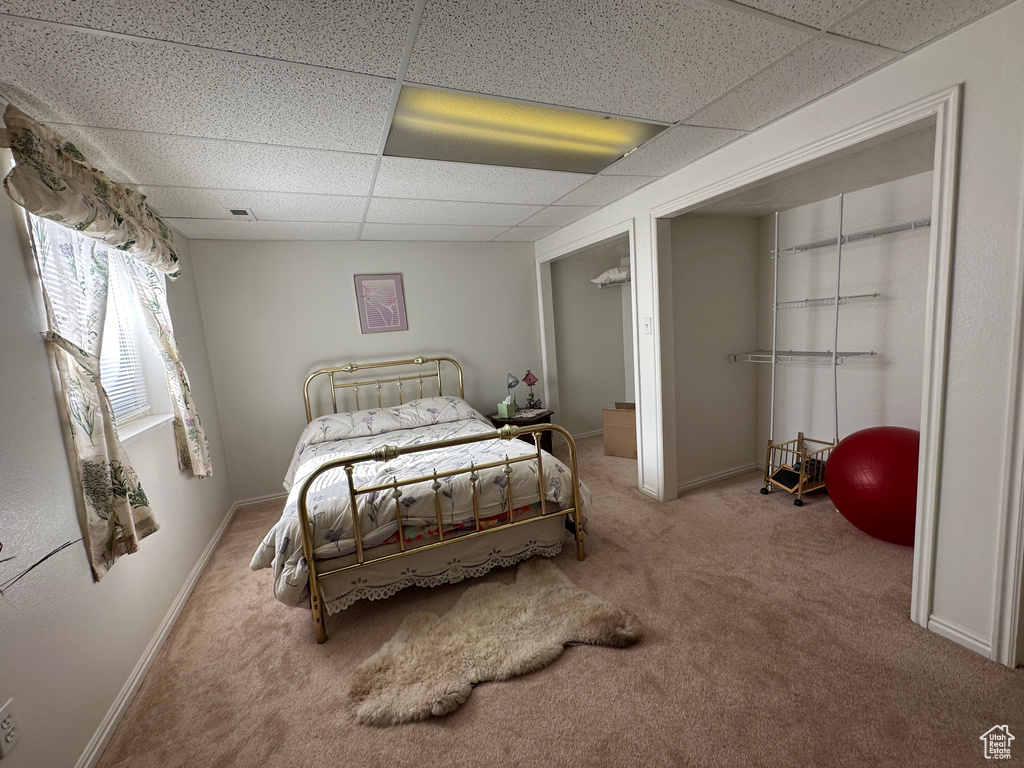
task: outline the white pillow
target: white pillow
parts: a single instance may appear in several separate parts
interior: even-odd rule
[[[591,282],[601,285],[619,281],[628,280],[630,276],[629,267],[624,266],[612,268],[606,270],[596,277],[591,279]]]

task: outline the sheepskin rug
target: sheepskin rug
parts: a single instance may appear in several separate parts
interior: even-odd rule
[[[378,726],[417,721],[450,713],[466,701],[476,683],[503,680],[544,668],[558,658],[566,645],[587,644],[622,647],[638,642],[644,632],[638,620],[631,614],[579,588],[552,563],[537,557],[519,564],[514,584],[486,583],[470,587],[447,614],[440,616],[425,611],[407,617],[391,640],[356,669],[348,692],[357,722]]]

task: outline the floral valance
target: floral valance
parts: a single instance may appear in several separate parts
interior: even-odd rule
[[[172,278],[179,276],[179,259],[173,248],[173,237],[169,227],[148,207],[144,195],[109,180],[104,173],[92,167],[73,144],[11,105],[4,113],[8,142],[17,165],[4,180],[4,189],[15,202],[38,216],[55,221],[130,254]]]

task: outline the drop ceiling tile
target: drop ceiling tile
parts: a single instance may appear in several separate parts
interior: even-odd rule
[[[89,159],[115,181],[132,183],[139,186],[152,185],[320,194],[358,196],[368,194],[375,157],[366,155],[215,140],[120,132],[104,129],[81,129],[63,126],[57,131],[76,144]],[[117,173],[98,163],[102,156],[116,159]]]
[[[363,228],[360,240],[427,241],[489,241],[508,229],[503,226],[454,226],[419,224],[365,223]]]
[[[593,177],[590,181],[574,190],[557,201],[559,205],[574,206],[578,205],[601,206],[608,204],[630,193],[654,180],[654,177],[599,175]]]
[[[716,102],[688,118],[686,122],[690,124],[744,130],[753,130],[795,109],[896,58],[898,54],[871,50],[858,45],[840,43],[831,38],[815,40],[732,91]]]
[[[866,0],[815,0],[811,2],[804,0],[737,0],[743,5],[820,29],[824,29],[844,16],[854,11],[857,7],[865,4]]]
[[[366,217],[366,222],[420,224],[512,226],[542,209],[542,206],[516,205],[497,203],[462,202],[428,200],[420,200],[374,197],[371,202]]]
[[[409,30],[415,3],[411,0],[360,0],[356,2],[337,2],[333,0],[303,0],[302,4],[286,0],[235,0],[227,4],[221,0],[109,0],[0,0],[0,12],[166,41],[391,77],[397,74]]]
[[[869,5],[863,10],[832,29],[835,34],[869,42],[905,52],[909,51],[936,37],[977,19],[996,9],[1008,4],[1009,0],[888,0]]]
[[[496,241],[529,242],[535,242],[557,231],[560,227],[532,227],[519,226],[508,230],[494,239]]]
[[[146,186],[137,188],[147,196],[147,201],[158,214],[164,217],[173,217],[207,219],[232,219],[229,208],[245,208],[251,210],[259,221],[287,221],[360,222],[365,205],[365,197],[309,194],[294,194],[259,191]]]
[[[453,0],[427,4],[407,72],[407,81],[672,123],[703,105],[807,39],[807,33],[722,5],[695,0],[676,0],[672,2],[603,0],[581,3],[574,0],[506,0],[502,2]]]
[[[570,173],[391,157],[382,157],[374,191],[374,197],[411,198],[476,202],[490,202],[547,205],[591,178],[591,175]]]
[[[520,227],[553,227],[558,228],[569,224],[600,209],[600,206],[584,206],[559,205],[555,206],[549,206],[519,223]]]
[[[19,104],[41,121],[348,151],[376,153],[386,130],[393,87],[390,82],[343,73],[331,73],[270,61],[262,61],[70,31],[0,20],[0,91],[17,103],[19,94],[37,94],[30,104]],[[46,51],[45,65],[40,65],[38,51]]]
[[[629,175],[662,176],[679,169],[699,158],[744,135],[743,131],[687,126],[671,127],[604,170],[601,175]]]
[[[238,221],[198,219],[168,219],[167,223],[189,239],[258,240],[357,240],[359,225],[351,223]]]

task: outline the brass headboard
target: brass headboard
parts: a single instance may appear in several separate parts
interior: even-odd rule
[[[320,369],[309,375],[304,385],[304,396],[307,424],[312,420],[312,415],[309,395],[310,385],[315,378],[322,375],[327,377],[331,391],[331,401],[334,414],[338,412],[338,390],[352,389],[355,398],[356,410],[360,410],[359,395],[359,387],[372,387],[376,393],[377,406],[383,408],[382,385],[391,384],[397,385],[399,405],[403,402],[403,387],[406,382],[416,382],[418,386],[418,397],[424,397],[424,381],[435,380],[438,396],[443,395],[442,371],[441,367],[442,363],[450,363],[454,368],[458,378],[459,396],[464,397],[463,375],[461,367],[454,359],[446,357],[427,357],[421,356],[412,359],[354,364],[352,363],[337,367]],[[397,372],[385,374],[386,378],[379,377],[355,381],[347,379],[347,375],[366,370],[384,368],[398,368],[416,366],[419,370],[412,373]],[[433,364],[433,369],[422,370],[429,364]],[[346,375],[340,383],[336,378]]]

